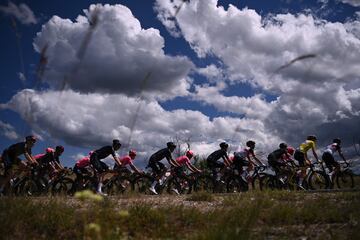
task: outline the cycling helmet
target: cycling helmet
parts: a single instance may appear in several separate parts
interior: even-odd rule
[[[114,139],[113,142],[113,146],[117,146],[121,147],[121,144],[119,140],[118,139]]]
[[[318,138],[314,135],[309,135],[307,138],[307,140],[316,141],[317,139]]]
[[[246,146],[249,147],[255,146],[256,143],[254,141],[250,140],[246,142]]]
[[[186,156],[190,159],[194,156],[194,152],[190,150],[189,150],[186,152]]]
[[[63,153],[64,151],[64,147],[60,145],[56,146],[56,147],[55,151],[59,153]]]
[[[25,140],[27,141],[25,142],[31,142],[35,143],[36,141],[36,140],[35,136],[31,135],[27,136],[26,136]]]
[[[168,148],[176,148],[176,145],[172,142],[167,142],[167,144],[166,144]]]
[[[287,152],[291,155],[293,155],[295,151],[296,150],[292,147],[287,147]]]
[[[220,143],[219,145],[221,149],[225,149],[228,148],[229,145],[225,142]]]
[[[134,150],[130,150],[129,152],[129,156],[132,158],[134,158],[136,155],[136,151]]]
[[[335,138],[334,140],[333,138],[333,143],[337,143],[339,146],[341,144],[341,140],[339,138]]]
[[[54,153],[54,149],[52,148],[46,148],[45,152],[46,150],[46,153]]]
[[[285,143],[280,143],[279,148],[282,149],[286,149],[287,148],[287,144]]]

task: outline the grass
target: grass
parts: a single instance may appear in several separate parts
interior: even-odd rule
[[[288,239],[306,237],[310,239],[360,239],[360,192],[310,194],[299,192],[287,192],[273,191],[271,192],[249,192],[244,194],[216,195],[205,193],[194,194],[186,197],[167,196],[164,202],[163,197],[144,198],[141,202],[131,198],[127,199],[131,204],[121,205],[118,198],[108,198],[101,201],[87,200],[79,200],[72,198],[9,198],[5,197],[0,199],[0,216],[2,220],[0,227],[0,239],[170,239],[262,239],[266,238],[277,239]],[[154,201],[161,202],[157,205]]]
[[[190,195],[190,196],[185,199],[188,201],[196,201],[194,202],[200,201],[211,202],[215,200],[213,199],[215,199],[213,194],[206,192],[197,192]]]

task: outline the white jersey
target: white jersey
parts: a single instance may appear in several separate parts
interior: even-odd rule
[[[324,152],[327,152],[333,155],[334,155],[334,153],[340,149],[339,145],[336,143],[331,143],[333,144],[328,145],[325,150]]]

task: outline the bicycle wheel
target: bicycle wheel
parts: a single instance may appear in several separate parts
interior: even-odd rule
[[[266,175],[260,179],[260,190],[273,190],[277,189],[277,186],[276,181],[277,181],[275,176]]]
[[[202,191],[211,192],[211,193],[215,191],[214,190],[215,186],[214,181],[211,176],[203,175],[205,176],[199,176],[195,181],[193,185],[193,190],[196,192]]]
[[[145,194],[150,194],[150,193],[149,189],[151,185],[154,180],[154,178],[153,177],[144,175],[145,176],[140,176],[136,178],[133,182],[131,187],[133,191]]]
[[[54,195],[66,195],[71,194],[71,193],[73,189],[74,182],[72,179],[65,177],[59,179],[54,182],[51,189],[51,193]]]
[[[354,182],[353,175],[352,173],[348,171],[344,171],[337,174],[336,178],[336,182],[339,189],[347,189],[354,188]]]
[[[248,191],[249,187],[248,188],[248,183],[247,183],[239,177],[232,177],[228,179],[227,178],[226,189],[228,193],[235,193]]]
[[[17,190],[18,190],[17,194],[19,195],[26,196],[39,196],[41,192],[38,187],[35,181],[31,179],[27,178],[25,179],[23,179],[23,180],[20,184]]]
[[[104,182],[103,189],[103,191],[109,195],[123,194],[131,191],[131,182],[129,178],[125,177],[118,177],[114,179],[110,179],[106,182]]]
[[[311,190],[316,190],[325,189],[329,188],[329,181],[326,175],[321,171],[312,171],[309,176],[307,180],[308,186]],[[305,187],[304,183],[303,186]]]

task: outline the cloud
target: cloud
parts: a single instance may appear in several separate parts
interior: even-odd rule
[[[38,92],[31,90],[23,90],[15,95],[8,103],[2,105],[2,109],[10,109],[20,114],[34,130],[47,133],[51,138],[60,139],[71,145],[91,149],[107,144],[114,138],[119,138],[125,145],[128,141],[135,110],[141,103],[141,109],[133,133],[131,147],[147,156],[163,146],[168,141],[178,138],[182,140],[190,139],[192,148],[200,154],[209,154],[208,150],[215,150],[221,141],[226,140],[231,143],[233,151],[249,139],[253,139],[259,143],[259,148],[267,149],[277,145],[278,139],[267,134],[263,121],[244,118],[218,117],[211,120],[205,115],[198,111],[182,110],[166,111],[155,101],[146,101],[118,94],[82,94],[69,90],[61,93],[56,91]]]
[[[8,6],[0,6],[0,12],[2,12],[7,15],[14,17],[23,24],[36,24],[37,22],[33,12],[26,4],[22,3],[18,6],[11,2],[10,3],[9,1]]]
[[[226,10],[217,0],[201,1],[191,1],[183,6],[176,18],[170,17],[176,3],[171,4],[163,0],[157,0],[155,5],[158,12],[158,18],[162,20],[165,27],[172,26],[168,23],[173,21],[176,29],[196,53],[199,58],[209,57],[219,59],[222,63],[222,72],[230,82],[246,82],[265,94],[270,93],[279,97],[276,103],[270,104],[263,101],[261,94],[248,98],[235,96],[225,97],[217,88],[207,86],[197,87],[197,98],[220,109],[231,109],[236,112],[242,112],[259,120],[262,116],[255,116],[256,109],[264,109],[265,121],[265,127],[269,133],[294,144],[299,144],[306,135],[313,134],[329,138],[331,134],[330,129],[342,129],[344,138],[351,139],[351,134],[357,134],[359,127],[354,127],[358,121],[360,108],[359,104],[360,54],[360,22],[356,18],[343,23],[327,21],[313,16],[309,13],[287,14],[270,14],[262,16],[254,10],[246,8],[240,9],[230,4]],[[276,73],[275,70],[298,57],[307,54],[315,54],[316,58],[308,58],[294,63]],[[255,102],[254,113],[249,111]]]
[[[6,137],[11,140],[16,140],[20,139],[19,135],[16,132],[13,126],[7,123],[5,123],[2,121],[0,121],[0,131],[1,135],[5,136]]]
[[[224,78],[222,70],[222,68],[220,68],[213,64],[211,64],[203,68],[200,68],[196,69],[196,71],[197,73],[206,77],[210,80],[223,80]]]
[[[229,112],[244,115],[249,118],[257,119],[261,120],[266,118],[271,112],[276,104],[276,101],[269,103],[264,98],[261,94],[257,94],[251,97],[225,96],[220,92],[228,87],[224,84],[219,83],[217,86],[211,86],[207,85],[195,87],[195,92],[192,96],[192,99],[199,101],[203,103],[208,104],[213,106],[222,112]]]
[[[61,88],[66,75],[69,88],[85,93],[101,92],[106,93],[122,93],[130,96],[139,94],[143,92],[163,99],[172,98],[174,94],[181,96],[188,94],[189,82],[187,75],[194,64],[185,56],[170,56],[165,54],[163,49],[165,44],[159,30],[152,28],[144,29],[128,8],[122,5],[105,5],[97,4],[84,11],[84,15],[79,15],[74,22],[68,19],[63,19],[54,15],[42,28],[34,40],[34,48],[38,53],[47,45],[47,53],[48,63],[44,78],[54,88]],[[82,41],[89,30],[89,20],[97,12],[99,20],[93,31],[82,62],[78,57],[78,50],[81,46]],[[146,80],[144,79],[150,72],[151,76]]]
[[[347,4],[351,5],[355,7],[360,7],[360,1],[358,0],[340,0],[341,2]]]

